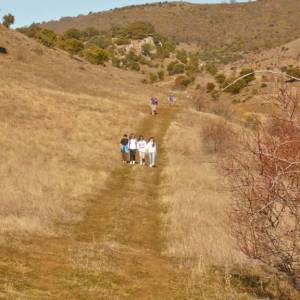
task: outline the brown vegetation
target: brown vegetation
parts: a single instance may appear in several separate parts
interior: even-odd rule
[[[236,238],[240,248],[245,254],[252,258],[257,259],[287,274],[295,287],[300,290],[299,272],[300,260],[300,192],[299,188],[300,176],[300,167],[299,112],[300,96],[296,93],[282,88],[275,100],[278,110],[270,119],[268,126],[264,125],[252,136],[245,138],[239,149],[239,153],[233,155],[227,167],[229,178],[229,183],[232,189],[234,200],[230,215],[233,233]]]
[[[203,139],[204,143],[206,143],[207,148],[212,147],[213,152],[219,152],[220,154],[231,150],[234,145],[234,142],[236,142],[237,136],[231,125],[225,120],[221,119],[211,119],[206,122],[202,127],[201,135]]]

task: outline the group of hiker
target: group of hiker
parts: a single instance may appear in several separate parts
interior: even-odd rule
[[[147,142],[142,135],[138,139],[133,133],[129,137],[125,133],[120,142],[120,146],[122,157],[123,163],[128,163],[134,165],[137,163],[137,153],[139,157],[139,162],[141,166],[146,165],[146,158],[148,155],[148,164],[150,168],[155,167],[157,151],[157,146],[154,138],[152,136]]]
[[[147,157],[148,164],[151,168],[156,166],[157,148],[156,140],[152,137],[146,141],[142,135],[138,138],[133,134],[130,135],[124,134],[120,141],[120,147],[122,158],[124,164],[130,163],[129,164],[133,165],[137,164],[137,155],[139,158],[139,164],[143,166],[146,165],[146,159]],[[157,109],[159,102],[156,97],[151,97],[150,100],[151,111],[151,115],[157,115]],[[168,102],[171,107],[174,103],[174,97],[170,94],[168,97]]]

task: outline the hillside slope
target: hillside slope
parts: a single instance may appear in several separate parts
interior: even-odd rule
[[[2,153],[0,168],[1,179],[0,232],[22,231],[31,232],[53,233],[53,224],[59,219],[65,222],[80,217],[78,213],[85,204],[80,200],[82,196],[102,186],[112,166],[119,161],[118,142],[120,136],[126,132],[130,133],[147,112],[147,98],[155,90],[140,83],[140,75],[130,73],[109,67],[97,67],[71,57],[65,52],[44,47],[19,33],[0,27],[0,46],[7,49],[8,54],[0,54],[0,144]]]
[[[271,48],[291,41],[300,37],[300,28],[299,24],[300,16],[300,2],[297,0],[260,0],[260,1],[236,4],[226,4],[210,5],[183,3],[161,3],[137,6],[132,6],[99,13],[92,13],[86,16],[79,16],[74,18],[68,17],[60,19],[62,20],[44,23],[43,26],[54,30],[58,32],[62,32],[70,28],[75,28],[82,29],[92,26],[101,30],[109,30],[113,25],[130,23],[138,20],[151,22],[159,32],[170,37],[173,37],[179,41],[192,42],[198,42],[200,46],[209,48],[228,47],[234,51],[239,50],[253,50],[261,48]]]

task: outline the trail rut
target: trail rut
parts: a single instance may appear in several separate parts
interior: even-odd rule
[[[88,195],[88,207],[84,219],[73,226],[69,237],[44,239],[37,237],[28,241],[28,245],[19,250],[12,251],[8,248],[0,249],[7,262],[0,266],[0,273],[7,276],[0,279],[1,297],[9,288],[11,297],[6,299],[134,299],[172,300],[177,299],[186,299],[186,272],[178,267],[176,262],[162,255],[165,241],[162,232],[161,216],[166,208],[159,202],[159,185],[161,178],[161,172],[166,162],[163,144],[163,138],[176,113],[176,109],[171,110],[163,109],[160,115],[153,117],[148,116],[135,132],[147,136],[155,136],[159,147],[158,169],[137,166],[121,165],[111,172],[110,176],[104,188],[95,195]]]

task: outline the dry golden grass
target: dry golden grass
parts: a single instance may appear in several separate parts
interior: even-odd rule
[[[0,233],[23,232],[55,234],[55,223],[65,224],[71,221],[76,221],[82,214],[86,196],[102,188],[109,172],[119,161],[118,141],[124,132],[131,132],[148,111],[146,106],[149,96],[153,90],[139,83],[140,76],[109,68],[95,67],[83,62],[73,59],[63,52],[46,48],[20,34],[0,27],[0,44],[8,49],[8,55],[0,55],[0,141],[1,153],[0,176]]]
[[[214,122],[224,121],[221,117],[207,113],[198,113],[190,110],[186,110],[178,114],[176,121],[171,126],[165,138],[168,163],[163,173],[162,192],[162,200],[168,208],[166,213],[163,217],[164,223],[164,235],[167,241],[166,255],[179,259],[183,266],[190,268],[187,289],[188,299],[198,299],[195,295],[204,300],[232,300],[277,299],[298,299],[299,295],[291,286],[285,276],[254,261],[249,260],[238,248],[236,242],[231,236],[227,213],[230,209],[231,201],[230,192],[226,189],[225,182],[217,166],[218,160],[222,153],[216,153],[207,147],[201,134],[204,125]],[[241,126],[232,124],[237,130]]]
[[[177,122],[172,125],[166,138],[168,149],[168,165],[165,170],[164,174],[166,181],[164,187],[165,191],[163,199],[170,208],[165,221],[166,225],[166,234],[172,236],[168,249],[169,254],[188,260],[192,258],[197,260],[196,268],[201,272],[208,266],[213,264],[230,265],[244,261],[243,255],[235,249],[234,241],[230,237],[226,228],[226,211],[230,202],[230,196],[223,185],[223,180],[215,168],[216,157],[206,151],[206,147],[203,143],[201,137],[201,126],[214,117],[206,114],[187,111],[179,116]]]

